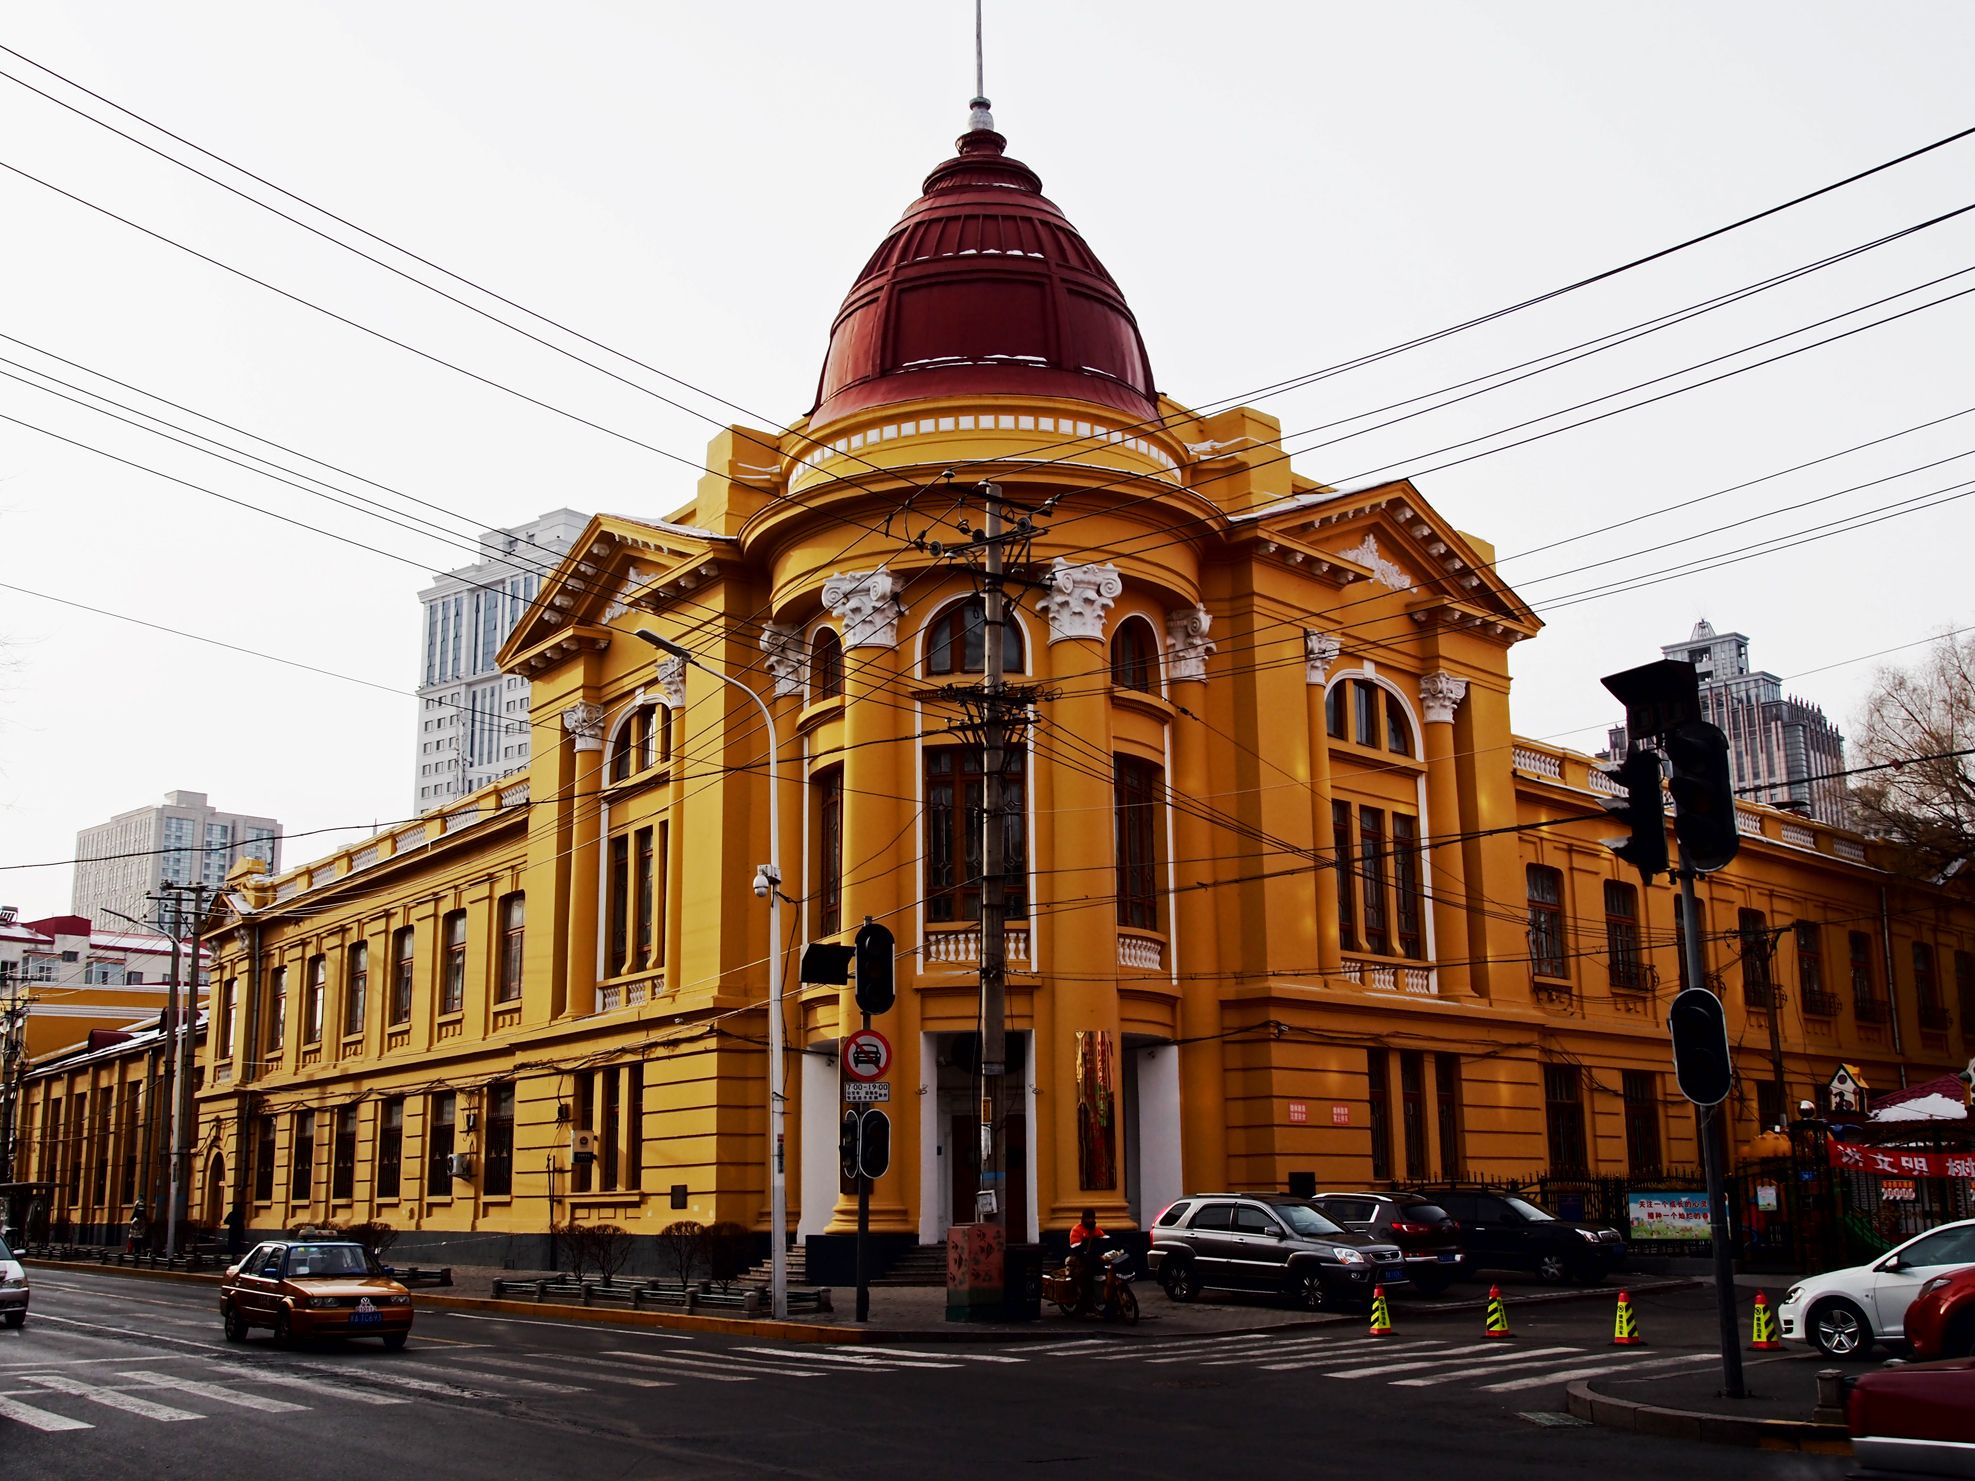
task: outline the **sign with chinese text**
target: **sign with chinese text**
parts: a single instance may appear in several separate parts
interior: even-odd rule
[[[1288,1121],[1293,1124],[1302,1124],[1307,1123],[1309,1119],[1307,1102],[1290,1101],[1287,1106]]]
[[[1830,1163],[1837,1169],[1908,1178],[1952,1178],[1975,1179],[1975,1152],[1943,1153],[1905,1151],[1889,1148],[1876,1148],[1833,1139],[1828,1142]]]
[[[1712,1237],[1709,1200],[1706,1192],[1628,1192],[1629,1238],[1633,1240],[1706,1240]]]

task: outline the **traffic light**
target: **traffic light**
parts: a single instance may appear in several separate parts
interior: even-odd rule
[[[893,933],[883,925],[867,920],[854,937],[856,975],[855,998],[858,1007],[863,1013],[875,1016],[883,1014],[891,1008],[895,999],[894,974],[895,940]]]
[[[1605,809],[1630,829],[1626,838],[1603,840],[1608,848],[1639,871],[1643,882],[1649,885],[1668,870],[1669,860],[1665,832],[1665,804],[1661,784],[1661,773],[1658,755],[1646,749],[1632,752],[1618,767],[1602,772],[1625,789],[1625,798],[1607,798],[1602,802]]]
[[[849,1109],[844,1112],[840,1134],[840,1163],[843,1179],[854,1180],[858,1174],[860,1113],[855,1109]]]
[[[1671,766],[1669,785],[1675,808],[1675,832],[1681,844],[1683,863],[1702,873],[1717,871],[1733,859],[1739,848],[1734,791],[1730,769],[1727,739],[1719,727],[1700,719],[1682,723],[1667,732],[1662,742]]]
[[[870,1108],[863,1111],[859,1147],[859,1167],[864,1177],[875,1180],[887,1171],[889,1163],[891,1125],[887,1113],[875,1108]]]
[[[1677,1083],[1684,1097],[1697,1105],[1716,1106],[1729,1095],[1733,1077],[1725,1016],[1720,1000],[1703,987],[1683,990],[1672,999],[1668,1017]]]

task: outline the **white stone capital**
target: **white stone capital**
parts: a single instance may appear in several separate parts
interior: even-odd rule
[[[577,753],[600,751],[602,747],[602,730],[606,712],[600,705],[579,701],[566,706],[561,712],[564,729],[574,742],[574,748]]]
[[[1469,681],[1446,671],[1435,671],[1421,676],[1420,693],[1425,720],[1429,723],[1452,723],[1456,711],[1464,699]]]
[[[1326,684],[1330,667],[1340,655],[1342,645],[1339,636],[1306,629],[1303,634],[1306,669],[1306,685],[1319,687]]]
[[[800,629],[790,625],[770,622],[765,624],[759,642],[766,666],[773,680],[773,697],[801,697],[804,692],[806,677],[805,649]]]
[[[1168,644],[1167,660],[1169,680],[1205,682],[1206,678],[1206,660],[1216,649],[1216,644],[1207,638],[1212,615],[1202,607],[1171,610],[1166,617]]]
[[[1048,579],[1049,593],[1037,602],[1037,609],[1049,617],[1049,644],[1068,639],[1104,639],[1108,611],[1122,590],[1122,579],[1115,565],[1090,563],[1073,565],[1059,556],[1055,560]]]
[[[682,657],[669,655],[660,659],[655,666],[655,685],[661,702],[673,709],[682,709],[686,703],[686,677],[687,661]]]
[[[897,643],[898,623],[905,609],[895,593],[895,584],[891,571],[882,568],[871,572],[833,575],[826,580],[822,593],[823,603],[842,624],[842,639],[845,649],[864,647],[895,648]]]

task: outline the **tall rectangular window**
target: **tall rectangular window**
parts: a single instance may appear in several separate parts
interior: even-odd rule
[[[1859,1022],[1878,1023],[1884,1019],[1876,988],[1876,979],[1873,967],[1873,938],[1869,932],[1851,931],[1848,936],[1849,969],[1855,1017]]]
[[[294,1117],[294,1131],[290,1173],[290,1201],[299,1204],[308,1204],[312,1198],[315,1121],[315,1112],[308,1110],[298,1110]]]
[[[467,918],[465,910],[456,910],[446,914],[443,920],[444,959],[440,1010],[442,1014],[460,1013],[463,1009],[467,970]]]
[[[1397,942],[1399,955],[1420,961],[1425,958],[1422,856],[1417,818],[1396,812],[1391,817],[1393,836],[1393,877]]]
[[[1661,1169],[1660,1112],[1658,1074],[1648,1071],[1627,1070],[1622,1072],[1622,1089],[1629,1170],[1635,1175],[1656,1172]]]
[[[1958,1010],[1964,1038],[1975,1044],[1975,952],[1955,950],[1953,958]]]
[[[400,1196],[403,1138],[404,1103],[402,1097],[390,1097],[379,1103],[376,1163],[376,1197],[381,1200],[395,1200]]]
[[[843,768],[837,765],[819,773],[811,781],[817,840],[816,885],[814,895],[815,935],[820,938],[833,936],[842,929],[843,840]]]
[[[577,1073],[574,1077],[575,1103],[574,1114],[576,1128],[600,1135],[604,1130],[596,1121],[595,1071]],[[596,1165],[594,1160],[577,1160],[571,1170],[571,1190],[577,1193],[587,1193],[594,1190]]]
[[[450,1198],[453,1180],[449,1164],[454,1151],[456,1096],[453,1091],[434,1093],[429,1100],[426,1134],[427,1196],[433,1198]]]
[[[253,1189],[255,1201],[262,1203],[272,1202],[274,1192],[276,1152],[276,1126],[274,1116],[264,1113],[256,1117],[256,1132],[254,1156]]]
[[[139,1157],[139,1144],[137,1114],[138,1108],[137,1086],[126,1086],[121,1108],[122,1116],[122,1172],[121,1201],[127,1205],[136,1198]]]
[[[1374,685],[1360,681],[1352,681],[1353,739],[1359,746],[1376,747],[1379,741],[1378,726],[1378,692]]]
[[[1158,927],[1158,901],[1156,885],[1156,846],[1158,807],[1163,791],[1160,767],[1132,756],[1114,756],[1114,828],[1117,884],[1116,917],[1118,925],[1153,931]]]
[[[332,1184],[331,1195],[333,1200],[347,1202],[353,1200],[357,1133],[357,1106],[347,1105],[337,1109],[335,1113],[334,1137],[332,1153]]]
[[[1348,803],[1334,800],[1331,805],[1334,846],[1333,872],[1337,899],[1340,948],[1354,951],[1359,946],[1355,907],[1356,891],[1351,807]]]
[[[319,1044],[322,1038],[326,987],[326,956],[317,953],[308,961],[303,1018],[303,1041],[307,1044]]]
[[[633,841],[634,849],[635,940],[632,967],[637,970],[650,970],[654,965],[656,902],[654,894],[654,828],[646,827],[636,831]]]
[[[1822,970],[1821,933],[1819,926],[1813,922],[1800,921],[1795,924],[1794,935],[1797,959],[1800,999],[1806,1012],[1830,1012],[1824,1004],[1825,993]]]
[[[606,976],[616,977],[630,970],[631,865],[631,838],[627,832],[611,836],[608,845],[606,868],[606,911],[608,939]]]
[[[1640,951],[1641,937],[1637,888],[1624,882],[1608,880],[1602,884],[1606,922],[1608,975],[1612,988],[1640,991],[1647,985]]]
[[[1359,810],[1360,861],[1363,893],[1363,921],[1366,950],[1376,954],[1388,955],[1391,951],[1387,902],[1385,815],[1382,809],[1362,806]]]
[[[1772,1005],[1773,997],[1769,955],[1772,944],[1764,912],[1743,907],[1737,914],[1737,935],[1741,958],[1745,1002],[1754,1007],[1767,1008]]]
[[[1447,1178],[1459,1177],[1464,1165],[1461,1094],[1460,1057],[1457,1053],[1440,1052],[1435,1054],[1436,1108],[1438,1124],[1440,1159],[1439,1176]]]
[[[1543,1068],[1546,1109],[1546,1126],[1550,1173],[1583,1171],[1587,1166],[1587,1145],[1581,1073],[1577,1066],[1568,1064],[1545,1064]]]
[[[287,990],[287,967],[275,967],[270,975],[269,1006],[264,1054],[268,1059],[277,1059],[281,1056],[285,1039],[285,1025]]]
[[[1423,1178],[1429,1175],[1427,1149],[1426,1123],[1428,1114],[1425,1085],[1425,1055],[1419,1051],[1400,1051],[1400,1074],[1401,1122],[1407,1178]]]
[[[368,960],[368,942],[358,939],[348,947],[345,962],[345,984],[342,1031],[346,1037],[359,1035],[364,1031],[367,1006]]]
[[[1562,978],[1567,976],[1566,944],[1563,907],[1563,880],[1560,871],[1552,867],[1530,864],[1526,869],[1529,950],[1533,974],[1544,977]]]
[[[982,887],[985,789],[980,748],[943,745],[925,752],[925,900],[928,920],[942,923],[979,920]],[[1004,752],[1002,791],[1005,804],[1001,821],[1004,866],[1002,886],[1008,919],[1026,919],[1028,914],[1025,785],[1025,759],[1023,751],[1011,747]]]
[[[643,1064],[634,1062],[625,1067],[624,1160],[623,1186],[627,1189],[640,1189],[642,1185],[642,1167],[644,1120]]]
[[[503,896],[499,903],[501,930],[499,965],[496,988],[496,1003],[517,1002],[522,997],[523,979],[525,913],[525,898],[523,892],[516,891]]]
[[[395,1026],[408,1024],[411,1016],[415,967],[415,927],[408,925],[395,930],[392,935],[392,963],[390,1023]]]
[[[1338,740],[1347,738],[1346,710],[1348,683],[1341,682],[1330,685],[1325,694],[1325,718],[1327,735]]]
[[[1372,1176],[1376,1180],[1389,1180],[1392,1175],[1392,1150],[1387,1051],[1381,1048],[1367,1050],[1367,1067]]]
[[[483,1192],[490,1196],[511,1196],[515,1127],[515,1086],[510,1081],[491,1085],[487,1092],[488,1121],[483,1170]]]
[[[598,1125],[600,1186],[604,1191],[613,1191],[619,1188],[621,1139],[620,1071],[617,1066],[609,1066],[597,1071],[602,1083],[600,1120]]]
[[[231,1059],[233,1052],[238,981],[237,977],[228,977],[223,981],[215,1030],[218,1038],[217,1057],[222,1060]]]
[[[1917,1016],[1921,1028],[1939,1031],[1948,1027],[1948,1016],[1942,1003],[1935,967],[1934,947],[1929,943],[1915,940],[1911,945],[1911,954]]]

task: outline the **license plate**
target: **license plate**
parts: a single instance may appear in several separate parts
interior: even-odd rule
[[[1442,1251],[1437,1256],[1439,1262],[1443,1264],[1454,1264],[1459,1262],[1459,1253]]]
[[[350,1312],[349,1325],[365,1325],[378,1324],[381,1320],[381,1312],[367,1301]]]

